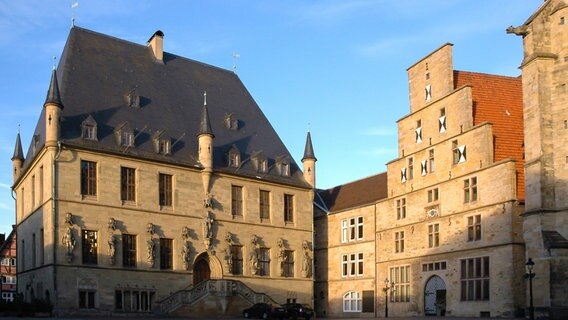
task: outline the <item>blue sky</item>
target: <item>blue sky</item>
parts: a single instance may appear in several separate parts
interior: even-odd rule
[[[310,128],[317,158],[318,187],[327,188],[369,176],[386,170],[385,164],[397,156],[396,120],[409,112],[406,68],[446,42],[454,43],[454,69],[517,76],[522,56],[522,39],[505,33],[506,26],[522,24],[541,4],[543,0],[427,0],[368,0],[302,1],[298,0],[216,1],[124,1],[82,0],[74,10],[76,25],[143,45],[158,28],[165,33],[164,44],[165,51],[228,69],[236,65],[237,73],[297,161],[302,157],[306,132]],[[71,1],[40,0],[18,1],[0,0],[0,56],[2,63],[0,82],[0,109],[5,125],[0,127],[0,232],[9,232],[14,221],[14,204],[10,189],[12,184],[11,161],[16,133],[20,124],[23,145],[26,152],[46,95],[54,56],[60,56],[71,26]]]

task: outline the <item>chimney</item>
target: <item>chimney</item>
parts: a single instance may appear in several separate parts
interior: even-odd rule
[[[156,60],[156,61],[163,62],[163,39],[164,35],[162,31],[158,30],[152,36],[147,42],[147,46],[151,48],[153,54]]]

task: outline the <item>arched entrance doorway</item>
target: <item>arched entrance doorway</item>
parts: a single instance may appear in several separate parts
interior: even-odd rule
[[[193,273],[193,285],[196,285],[203,281],[207,280],[211,278],[211,270],[209,266],[209,262],[206,255],[205,256],[201,256],[194,264]]]
[[[427,281],[425,286],[424,293],[424,311],[425,315],[430,316],[444,316],[446,311],[446,286],[444,281],[438,276],[434,275]]]

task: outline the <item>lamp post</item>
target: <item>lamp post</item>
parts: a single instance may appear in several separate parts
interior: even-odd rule
[[[384,281],[385,285],[385,286],[383,289],[383,290],[385,294],[385,318],[388,318],[388,291],[392,289],[394,286],[394,281],[391,282],[387,277]]]
[[[535,274],[533,270],[535,264],[532,259],[533,258],[528,258],[528,259],[525,265],[526,267],[527,273],[525,274],[525,278],[529,280],[529,298],[530,296],[529,303],[530,303],[529,308],[529,314],[530,320],[534,320],[535,318],[534,312],[533,297],[533,291],[532,280],[535,276]]]

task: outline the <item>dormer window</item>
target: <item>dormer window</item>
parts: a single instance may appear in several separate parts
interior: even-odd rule
[[[89,115],[82,123],[81,125],[82,129],[82,138],[86,140],[98,140],[97,137],[97,124],[95,120]]]
[[[133,89],[125,95],[126,104],[128,107],[139,108],[140,106],[140,97],[137,92],[136,89]]]
[[[256,170],[261,173],[265,173],[268,172],[268,161],[267,159],[262,152],[258,152],[252,155],[251,158],[252,158]]]
[[[158,131],[153,134],[152,137],[154,145],[155,152],[161,154],[167,155],[171,153],[171,139],[165,134],[165,130],[161,131]]]
[[[277,166],[280,176],[290,176],[290,164],[287,156],[281,156],[276,159]]]
[[[225,114],[225,118],[224,120],[226,128],[232,130],[238,130],[238,120],[232,113],[230,114]]]
[[[258,171],[264,173],[268,172],[268,163],[267,159],[261,159],[259,160]]]
[[[127,122],[125,122],[115,130],[115,135],[117,139],[117,143],[119,146],[130,147],[134,146],[134,132],[133,130]]]
[[[234,144],[231,149],[229,151],[227,156],[228,158],[228,166],[231,167],[239,167],[241,163],[240,154],[240,153],[236,146]]]
[[[170,140],[160,140],[159,143],[159,153],[162,154],[170,154],[171,150]]]
[[[280,175],[283,176],[289,176],[290,174],[290,167],[289,163],[285,162],[280,164]]]

